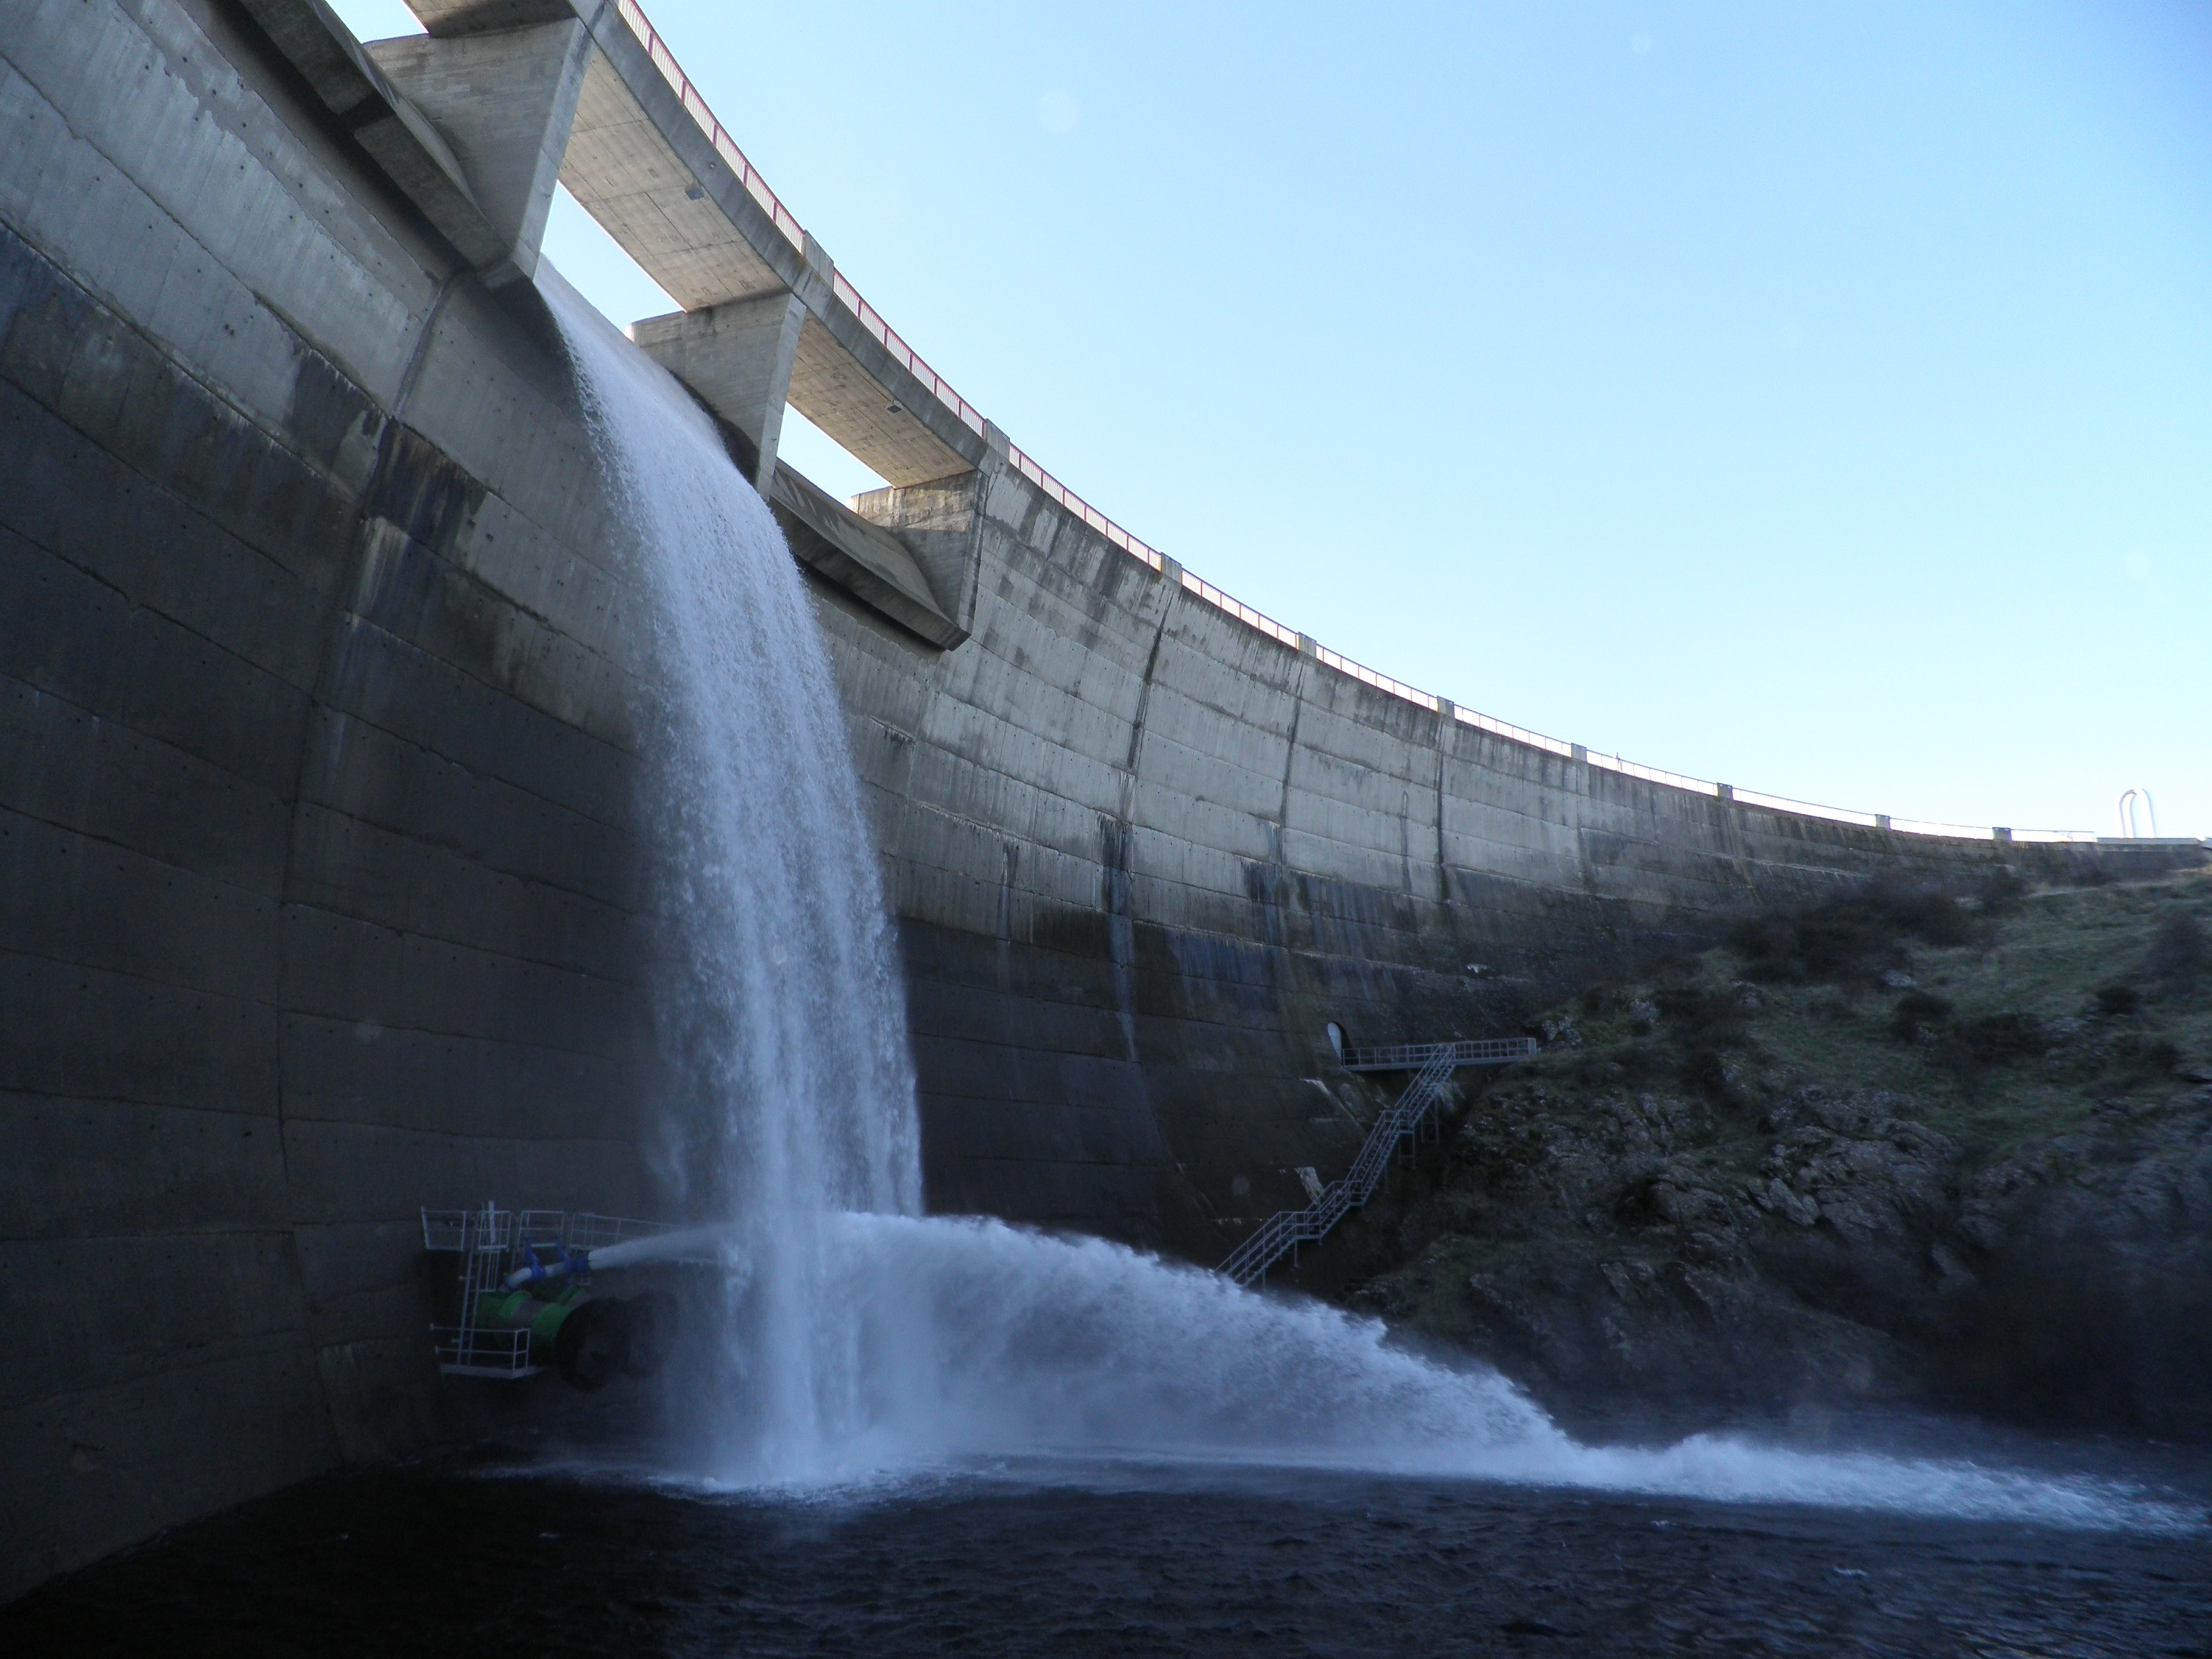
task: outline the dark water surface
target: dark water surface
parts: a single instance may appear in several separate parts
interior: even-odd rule
[[[711,1493],[602,1474],[443,1468],[331,1477],[190,1528],[52,1584],[0,1613],[0,1655],[31,1656],[1020,1654],[1609,1655],[1613,1654],[2212,1655],[2212,1539],[2205,1533],[2110,1532],[1570,1492],[1475,1482],[1190,1468],[1004,1467],[809,1499]]]

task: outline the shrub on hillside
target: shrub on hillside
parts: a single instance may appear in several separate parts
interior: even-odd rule
[[[1995,871],[1980,884],[1976,891],[1976,896],[1984,915],[1997,915],[2010,910],[2030,890],[2029,884],[2014,868],[2004,866]]]
[[[1914,1041],[1924,1034],[1937,1034],[1947,1025],[1954,1012],[1954,1006],[1948,1000],[1928,992],[1914,990],[1899,998],[1893,1008],[1891,1024],[1892,1033],[1900,1041]]]
[[[1683,1087],[1720,1103],[1741,1103],[1746,1092],[1739,1088],[1727,1054],[1720,1048],[1710,1046],[1698,1046],[1686,1050],[1677,1068],[1677,1079]]]
[[[2188,910],[2177,910],[2168,915],[2155,931],[2144,965],[2147,975],[2159,982],[2171,996],[2185,997],[2193,994],[2205,969],[2212,963],[2212,941],[2198,918]]]
[[[2014,1063],[2041,1055],[2051,1045],[2039,1022],[2025,1013],[2008,1012],[1957,1022],[1948,1034],[1948,1042],[1957,1048],[1960,1060],[1976,1068]]]
[[[1963,1091],[1972,1095],[1987,1071],[2040,1056],[2052,1043],[2039,1019],[2015,1011],[1958,1018],[1952,1002],[1931,993],[1916,990],[1899,998],[1892,1014],[1891,1032],[1898,1040],[1929,1045],[1929,1059],[1951,1074]]]
[[[1879,881],[1840,897],[1796,912],[1746,918],[1732,927],[1725,942],[1745,960],[1749,977],[1768,982],[1844,983],[1872,981],[1885,969],[1902,964],[1908,939],[1941,948],[1966,944],[1975,934],[1972,918],[1952,896],[1930,889]]]
[[[1588,988],[1580,994],[1579,1006],[1585,1017],[1594,1019],[1609,1018],[1626,1006],[1628,996],[1623,987],[1607,981]]]
[[[1696,985],[1662,987],[1654,993],[1653,1004],[1677,1040],[1690,1047],[1724,1048],[1740,1046],[1749,1039],[1743,1004],[1735,993]]]

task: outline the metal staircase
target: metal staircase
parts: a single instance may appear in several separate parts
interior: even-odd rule
[[[1344,1215],[1368,1202],[1402,1140],[1419,1135],[1443,1095],[1445,1083],[1460,1065],[1504,1064],[1534,1054],[1537,1045],[1533,1038],[1519,1037],[1344,1051],[1346,1068],[1356,1071],[1413,1070],[1415,1074],[1397,1101],[1375,1121],[1347,1175],[1323,1188],[1316,1203],[1304,1209],[1277,1212],[1222,1261],[1217,1271],[1242,1286],[1263,1277],[1272,1264],[1302,1243],[1320,1241]]]

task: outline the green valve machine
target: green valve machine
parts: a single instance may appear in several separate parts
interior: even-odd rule
[[[679,1226],[580,1212],[505,1211],[489,1203],[475,1211],[422,1211],[425,1249],[460,1255],[459,1322],[431,1328],[441,1372],[513,1382],[551,1369],[572,1387],[592,1391],[619,1376],[649,1376],[664,1363],[674,1333],[676,1301],[664,1291],[646,1290],[628,1295],[605,1294],[593,1286],[594,1275],[649,1261],[726,1267],[731,1261],[727,1228]]]

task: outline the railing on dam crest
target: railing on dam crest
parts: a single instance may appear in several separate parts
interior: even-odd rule
[[[2091,831],[2010,830],[1904,819],[1740,789],[1635,763],[1556,738],[1466,708],[1381,673],[1318,644],[1178,567],[1182,589],[1269,637],[1380,691],[1495,736],[1624,776],[1741,805],[1904,835],[1963,839],[2051,842],[2095,842],[2102,839]],[[780,235],[803,254],[808,240],[803,228],[726,132],[647,18],[637,0],[617,0],[617,13],[647,50],[650,61]],[[987,422],[896,333],[844,276],[831,270],[831,298],[971,433],[984,434]],[[1015,471],[1108,543],[1159,572],[1170,566],[1166,556],[1091,506],[1011,442],[1007,462]]]

